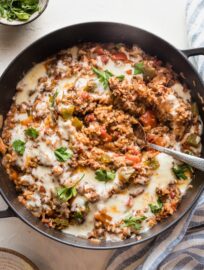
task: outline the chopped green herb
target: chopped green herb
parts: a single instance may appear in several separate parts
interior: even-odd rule
[[[95,177],[97,180],[106,182],[112,180],[114,180],[116,172],[115,174],[115,171],[110,171],[98,169],[95,173]]]
[[[147,218],[144,216],[139,217],[131,216],[129,217],[125,219],[124,218],[124,222],[127,227],[131,227],[136,230],[140,230],[142,226],[141,223]]]
[[[160,199],[161,198],[158,198],[157,203],[158,204],[149,204],[149,206],[151,210],[152,213],[155,214],[161,211],[163,206],[163,204]]]
[[[24,142],[20,140],[15,140],[12,145],[14,149],[18,154],[22,156],[25,150],[25,142]]]
[[[99,79],[99,80],[103,85],[105,90],[106,88],[107,90],[108,84],[108,82],[109,78],[113,76],[113,75],[110,71],[106,70],[105,71],[101,71],[94,67],[92,69],[95,74],[96,74]]]
[[[54,153],[58,161],[63,162],[64,162],[71,158],[73,154],[73,152],[65,147],[61,147],[57,149],[56,149]]]
[[[57,188],[57,194],[58,198],[65,202],[71,199],[71,198],[76,196],[77,194],[76,185],[82,180],[85,175],[84,173],[79,180],[71,187],[61,187]]]
[[[135,64],[134,71],[134,75],[141,74],[144,72],[144,63],[142,62]]]
[[[57,90],[51,97],[50,95],[50,99],[49,99],[51,107],[54,107],[56,98],[57,97],[59,92]]]
[[[0,0],[0,17],[4,18],[10,21],[14,20],[25,21],[29,20],[30,16],[37,11],[39,11],[39,0]]]
[[[71,199],[71,198],[76,196],[77,195],[77,191],[75,186],[71,187],[61,187],[57,189],[57,195],[59,199],[65,202]]]
[[[178,179],[182,179],[186,180],[187,179],[186,172],[192,172],[192,167],[186,164],[183,164],[179,165],[174,165],[174,167],[172,169],[173,172],[177,178]]]
[[[84,216],[81,211],[76,211],[75,213],[74,211],[73,218],[73,219],[77,221],[77,223],[82,223],[84,220]]]
[[[124,80],[125,76],[124,75],[120,75],[116,77],[116,79],[117,77],[119,81],[122,82]]]
[[[34,128],[30,127],[32,128],[29,128],[25,130],[25,134],[30,137],[35,139],[39,136],[39,132]]]

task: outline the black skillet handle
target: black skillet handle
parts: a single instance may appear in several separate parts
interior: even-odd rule
[[[10,207],[9,207],[5,210],[0,211],[0,220],[2,218],[15,217],[16,216],[13,211],[12,211]]]
[[[4,210],[1,211],[0,209],[0,220],[2,218],[15,217],[16,216],[12,209],[8,206],[8,208]],[[0,190],[0,196],[2,193],[1,188]]]
[[[202,48],[196,48],[192,49],[182,50],[182,52],[183,52],[185,56],[189,57],[193,56],[204,55],[204,47],[200,47]]]

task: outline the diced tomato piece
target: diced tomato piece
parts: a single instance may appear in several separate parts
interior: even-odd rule
[[[94,51],[94,53],[97,53],[99,55],[104,55],[105,53],[104,49],[100,47],[96,47]]]
[[[127,160],[133,163],[133,165],[135,165],[139,163],[140,163],[141,159],[142,158],[138,155],[126,155],[126,160]]]
[[[113,61],[114,60],[119,60],[124,61],[128,60],[128,59],[126,54],[121,52],[119,52],[112,54]]]
[[[128,70],[125,72],[129,75],[133,74],[132,73],[132,70],[130,70],[132,69]]]
[[[88,100],[90,96],[87,92],[83,91],[81,94],[81,98],[84,100]]]
[[[40,194],[41,193],[45,193],[46,191],[44,186],[40,186],[39,189]]]
[[[132,147],[128,147],[127,149],[129,153],[133,155],[136,155],[141,154],[139,153],[141,152],[136,149]]]
[[[147,152],[148,156],[153,157],[154,157],[160,153],[158,151],[151,148],[148,148]]]
[[[164,146],[165,145],[164,140],[163,138],[153,134],[148,134],[147,137],[147,141],[153,143],[158,144],[156,145]]]
[[[170,194],[171,199],[174,199],[176,195],[175,192],[171,191]]]
[[[9,174],[12,180],[17,180],[18,178],[18,173],[14,170],[13,170],[9,172]]]
[[[156,120],[155,116],[153,112],[149,110],[150,111],[146,111],[140,118],[140,120],[144,126],[146,126],[155,127],[156,125]]]
[[[101,55],[101,61],[105,64],[107,64],[109,60],[108,56],[104,55]]]
[[[108,134],[105,128],[101,128],[101,136],[104,140],[108,142],[112,141],[112,136]]]
[[[87,122],[92,122],[96,119],[95,118],[94,114],[90,114],[88,115],[87,115],[85,119],[86,119]]]

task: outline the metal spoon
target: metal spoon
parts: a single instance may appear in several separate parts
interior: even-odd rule
[[[183,153],[179,151],[174,150],[164,147],[154,144],[147,142],[146,138],[146,134],[143,128],[140,123],[138,123],[134,126],[137,128],[134,128],[134,132],[137,138],[139,143],[142,147],[147,146],[156,150],[167,154],[197,169],[201,171],[204,171],[204,159],[194,156]]]

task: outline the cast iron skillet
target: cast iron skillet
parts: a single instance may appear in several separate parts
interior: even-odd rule
[[[204,97],[204,87],[200,77],[186,57],[197,55],[204,54],[204,48],[180,51],[162,39],[146,31],[127,25],[117,23],[103,22],[93,22],[75,25],[63,28],[47,35],[32,44],[16,57],[3,74],[0,80],[0,89],[1,93],[0,106],[0,113],[5,117],[10,107],[14,95],[17,82],[22,78],[23,74],[31,68],[33,64],[41,61],[62,49],[67,48],[81,42],[123,42],[127,44],[136,44],[149,54],[157,57],[165,62],[170,62],[173,66],[174,70],[178,73],[182,72],[182,79],[188,86],[191,90],[192,97],[197,102],[202,119],[204,119],[204,113],[202,109],[202,103],[198,95]],[[154,237],[161,233],[179,220],[194,204],[203,190],[204,184],[204,173],[197,171],[193,183],[193,188],[189,189],[180,206],[175,214],[159,224],[149,231],[143,234],[141,240],[128,239],[120,242],[102,242],[99,244],[94,244],[89,241],[48,228],[45,226],[18,202],[14,185],[9,179],[2,167],[0,167],[0,192],[9,206],[8,210],[0,212],[0,218],[14,216],[20,217],[23,221],[36,230],[46,236],[65,244],[90,249],[110,249],[134,245]],[[202,136],[202,144],[204,140],[204,136]],[[203,149],[202,156],[204,156]]]

